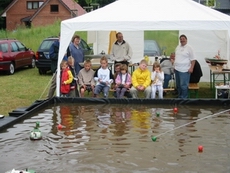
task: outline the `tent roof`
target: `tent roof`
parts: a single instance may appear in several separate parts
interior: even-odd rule
[[[71,30],[73,29],[79,31],[86,31],[115,30],[119,31],[142,30],[226,30],[230,28],[230,16],[227,15],[205,6],[191,0],[119,0],[104,7],[81,16],[63,21],[62,24],[62,29],[67,28]]]
[[[59,56],[59,64],[64,54],[67,47],[75,31],[136,31],[165,30],[223,30],[228,31],[230,28],[230,16],[226,15],[222,13],[200,4],[191,0],[118,0],[104,7],[78,17],[62,21],[61,24],[61,32]],[[57,88],[59,88],[60,82],[57,78]],[[58,73],[60,72],[60,68],[58,65]],[[57,96],[59,96],[59,90],[57,90]]]

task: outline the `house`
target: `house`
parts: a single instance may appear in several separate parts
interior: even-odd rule
[[[86,13],[86,11],[77,3],[73,0],[13,0],[11,4],[8,5],[1,15],[0,16],[5,18],[6,28],[8,30],[14,30],[21,26],[31,27],[32,26],[43,26],[48,25],[53,23],[57,20],[61,20],[60,21],[68,19],[82,15]]]
[[[228,0],[193,0],[199,3],[204,5],[209,6],[214,9],[220,12],[224,13],[228,15],[230,15],[230,1]]]

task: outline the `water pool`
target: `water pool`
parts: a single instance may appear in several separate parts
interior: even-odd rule
[[[174,112],[172,106],[159,105],[154,106],[149,105],[83,104],[63,104],[65,103],[51,106],[40,111],[34,116],[23,121],[0,133],[0,172],[4,172],[12,169],[22,169],[27,168],[36,170],[39,173],[64,172],[68,173],[79,172],[89,173],[93,172],[104,173],[150,172],[169,173],[196,173],[200,172],[205,173],[223,173],[230,172],[230,137],[229,133],[230,129],[230,120],[229,111],[218,113],[224,110],[219,108],[205,106],[201,107],[187,106],[179,106],[177,115]],[[43,135],[43,139],[38,141],[31,141],[29,138],[29,133],[33,128],[38,120],[40,123],[40,129]],[[198,145],[203,145],[203,152],[198,152]],[[150,139],[154,136],[158,136],[155,142]],[[57,127],[58,123],[64,127],[60,130]],[[209,117],[200,121],[196,120],[209,116]]]

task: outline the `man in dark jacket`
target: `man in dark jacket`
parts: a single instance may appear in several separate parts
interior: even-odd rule
[[[49,51],[49,55],[51,62],[51,70],[53,74],[51,81],[51,84],[49,89],[48,96],[47,96],[49,99],[52,98],[56,89],[56,76],[57,76],[56,74],[58,58],[59,48],[60,43],[59,41],[60,37],[59,35],[59,39],[52,44]]]
[[[51,69],[52,73],[55,73],[57,68],[58,57],[59,47],[60,44],[59,40],[56,40],[51,46],[49,51],[49,55],[51,62]]]

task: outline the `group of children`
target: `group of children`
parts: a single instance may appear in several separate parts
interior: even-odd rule
[[[77,76],[74,70],[74,59],[70,56],[67,61],[62,60],[61,65],[61,89],[60,87],[62,97],[75,97],[78,91],[77,82],[79,85],[80,97],[84,97],[85,91],[92,92],[92,97],[99,97],[100,93],[103,93],[104,98],[108,98],[110,89],[113,88],[114,90],[114,96],[117,98],[122,98],[125,96],[128,98],[138,98],[138,92],[144,92],[146,98],[155,98],[157,92],[158,92],[158,96],[161,100],[163,97],[163,89],[164,73],[161,69],[161,65],[157,62],[153,64],[153,69],[151,73],[148,69],[146,60],[141,60],[138,68],[134,71],[132,75],[128,72],[128,68],[126,64],[115,64],[114,71],[115,69],[115,74],[113,75],[111,70],[108,67],[108,60],[105,56],[100,59],[100,68],[95,71],[91,68],[91,63],[89,59],[84,62],[84,68],[80,70],[79,74]]]

